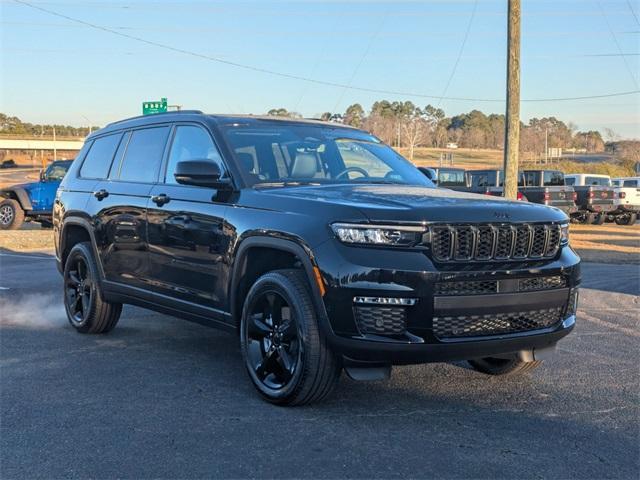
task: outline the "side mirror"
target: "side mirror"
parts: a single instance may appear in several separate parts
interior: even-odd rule
[[[214,188],[226,190],[230,189],[231,185],[228,179],[221,179],[222,172],[218,164],[210,160],[190,160],[177,163],[174,174],[174,177],[179,184]]]
[[[435,178],[435,173],[432,169],[424,167],[418,167],[419,170],[433,183],[437,185],[437,178]]]

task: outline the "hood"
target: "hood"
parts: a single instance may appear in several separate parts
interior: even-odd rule
[[[18,189],[22,189],[26,191],[29,191],[33,189],[36,185],[40,183],[39,181],[35,181],[33,182],[18,184],[16,184],[10,185],[0,189],[0,191],[6,191]]]
[[[264,201],[269,197],[289,200],[287,210],[295,212],[298,204],[302,210],[309,201],[353,208],[359,210],[370,222],[441,222],[445,223],[526,222],[567,221],[566,215],[558,209],[528,202],[504,200],[503,198],[437,188],[400,185],[370,185],[356,184],[334,185],[290,187],[261,190]]]

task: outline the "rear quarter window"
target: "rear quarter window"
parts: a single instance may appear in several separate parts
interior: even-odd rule
[[[123,134],[119,133],[98,138],[94,140],[85,158],[80,170],[80,177],[94,179],[103,179],[107,178],[115,153]]]

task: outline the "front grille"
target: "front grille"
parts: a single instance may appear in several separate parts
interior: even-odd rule
[[[554,257],[560,246],[561,237],[560,226],[553,224],[515,224],[513,225],[436,225],[430,228],[431,234],[431,249],[434,260],[438,262],[450,262],[508,260],[531,260]]]
[[[556,324],[560,321],[563,307],[525,311],[518,312],[478,315],[433,317],[433,332],[439,338],[452,338],[506,334],[522,332],[547,328]]]
[[[401,307],[383,307],[373,306],[371,307],[359,306],[354,308],[355,318],[359,331],[363,334],[372,334],[395,335],[404,333],[406,328],[406,317],[405,308]]]
[[[466,295],[477,295],[501,293],[509,293],[533,291],[547,290],[567,287],[567,278],[556,274],[555,276],[550,276],[534,277],[525,279],[511,280],[460,281],[444,282],[439,282],[435,284],[434,291],[434,295],[443,296]]]

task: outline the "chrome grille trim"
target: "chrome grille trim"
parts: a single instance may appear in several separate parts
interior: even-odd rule
[[[430,227],[431,235],[431,252],[434,260],[443,263],[454,262],[519,260],[536,260],[555,257],[560,247],[561,237],[561,226],[557,224],[463,224],[461,225],[435,225]]]

